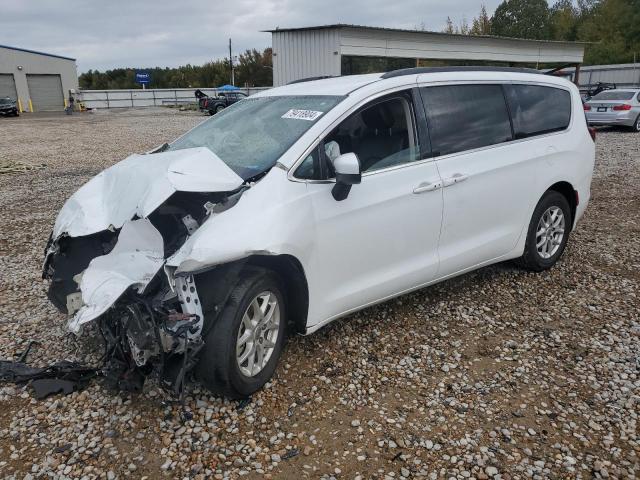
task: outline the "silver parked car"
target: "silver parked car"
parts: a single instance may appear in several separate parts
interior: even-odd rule
[[[617,125],[629,127],[635,131],[640,133],[640,89],[616,89],[603,91],[590,99],[584,104],[584,108],[588,123],[591,125]]]

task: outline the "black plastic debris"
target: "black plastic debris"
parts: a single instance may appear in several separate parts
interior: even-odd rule
[[[85,388],[91,379],[99,373],[96,368],[84,366],[75,362],[62,361],[46,367],[32,367],[23,362],[0,360],[0,382],[10,382],[18,384],[30,382],[36,398],[41,399],[53,394],[60,393],[68,394]],[[25,358],[24,354],[19,358]]]
[[[285,453],[282,455],[282,459],[285,460],[292,458],[296,456],[300,453],[299,449],[295,448],[290,450],[289,450]]]

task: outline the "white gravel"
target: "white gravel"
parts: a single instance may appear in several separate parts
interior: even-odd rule
[[[187,407],[194,417],[183,423],[178,406],[164,403],[165,397],[152,381],[139,396],[116,394],[95,383],[82,392],[35,402],[28,388],[0,385],[0,477],[5,478],[284,478],[635,478],[640,476],[638,417],[640,409],[640,223],[640,135],[605,129],[598,134],[598,153],[591,205],[557,268],[541,274],[525,273],[508,264],[490,267],[372,308],[338,322],[309,337],[290,339],[274,380],[246,404],[213,398],[196,385],[190,387]],[[203,119],[198,114],[158,109],[75,115],[0,119],[0,159],[47,167],[25,173],[0,174],[0,358],[13,358],[31,340],[39,341],[30,358],[35,365],[62,359],[95,360],[100,345],[93,338],[69,338],[64,329],[66,319],[49,304],[40,272],[43,249],[56,213],[66,198],[89,177],[131,153],[144,151],[175,137]]]

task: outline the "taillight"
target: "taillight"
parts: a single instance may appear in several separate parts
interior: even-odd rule
[[[589,111],[593,108],[588,104],[583,104],[584,111]]]
[[[596,141],[596,129],[592,127],[588,127],[588,130],[591,137],[594,142]]]
[[[612,108],[612,110],[617,111],[626,111],[631,110],[632,106],[629,104],[623,104],[621,105],[617,105]]]

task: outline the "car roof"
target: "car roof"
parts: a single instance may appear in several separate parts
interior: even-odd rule
[[[357,75],[353,75],[337,77],[333,77],[307,81],[299,81],[264,91],[252,96],[254,97],[275,96],[298,95],[336,95],[340,96],[347,95],[357,89],[381,79],[382,73],[374,73],[376,74]]]
[[[391,85],[410,84],[419,81],[491,81],[521,81],[536,82],[560,85],[565,85],[570,82],[564,78],[552,75],[546,75],[541,71],[530,69],[503,67],[429,67],[427,68],[410,68],[390,72],[336,77],[303,79],[253,95],[253,97],[286,96],[333,95],[344,96],[361,89],[366,90],[377,89],[376,85]],[[362,88],[367,86],[371,88]]]

